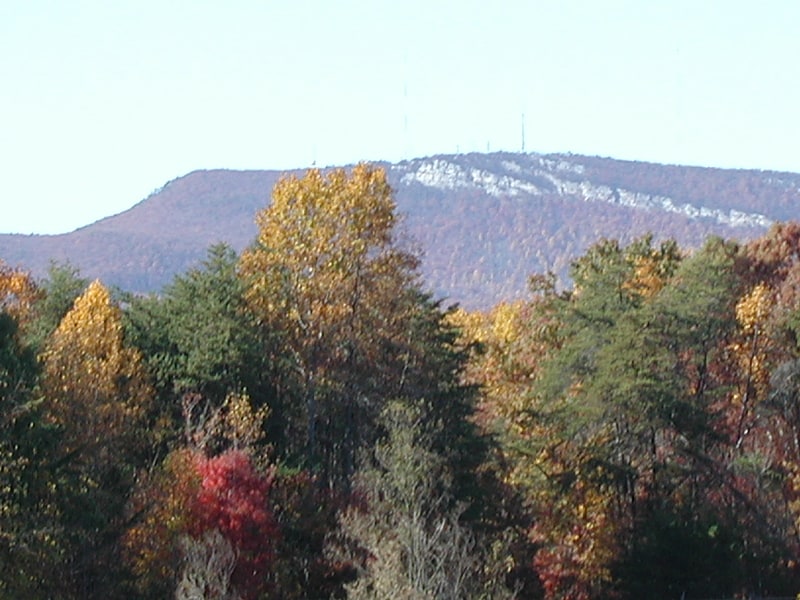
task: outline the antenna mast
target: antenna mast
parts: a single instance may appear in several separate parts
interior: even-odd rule
[[[521,115],[521,150],[523,154],[525,151],[525,116],[523,112]]]

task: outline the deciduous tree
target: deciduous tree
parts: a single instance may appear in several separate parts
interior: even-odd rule
[[[126,345],[123,336],[120,310],[111,300],[108,290],[96,280],[80,296],[49,339],[42,357],[44,408],[47,419],[62,432],[60,450],[63,461],[69,464],[69,477],[60,489],[65,540],[71,548],[70,582],[64,582],[65,588],[72,587],[77,596],[85,596],[90,589],[112,597],[124,594],[118,541],[124,530],[124,507],[133,484],[134,472],[149,447],[144,419],[151,395],[138,352]]]
[[[0,259],[0,310],[7,313],[16,319],[18,323],[25,324],[31,319],[33,306],[42,296],[41,291],[28,273],[19,269],[14,269]]]
[[[117,451],[132,442],[151,399],[151,390],[146,379],[139,352],[124,343],[120,309],[112,302],[108,290],[98,281],[94,281],[75,302],[73,307],[65,316],[51,337],[43,354],[44,378],[43,385],[50,417],[65,430],[65,450],[69,452],[78,451],[82,456],[103,462],[118,460]]]
[[[265,327],[279,337],[273,360],[287,364],[282,382],[283,396],[277,410],[288,413],[294,403],[291,389],[299,396],[303,414],[288,421],[305,423],[304,432],[295,431],[305,442],[303,450],[331,481],[345,481],[354,470],[356,449],[370,439],[372,424],[389,387],[402,385],[403,348],[410,333],[410,320],[414,306],[414,288],[417,284],[417,257],[401,248],[397,242],[395,204],[384,170],[361,164],[348,172],[340,168],[326,173],[311,169],[303,178],[287,177],[275,185],[271,205],[257,215],[259,231],[256,243],[242,255],[240,270],[247,284],[247,300]]]
[[[382,416],[387,430],[387,438],[377,444],[372,460],[367,461],[357,477],[357,493],[364,501],[345,512],[341,519],[344,535],[367,555],[357,581],[347,586],[349,598],[459,599],[476,597],[480,588],[480,558],[474,535],[459,520],[461,511],[450,494],[452,477],[442,457],[431,451],[430,442],[420,418],[420,413],[399,403],[390,403]]]

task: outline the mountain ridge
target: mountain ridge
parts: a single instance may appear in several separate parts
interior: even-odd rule
[[[375,161],[386,169],[408,237],[423,250],[422,272],[426,286],[437,296],[475,308],[485,308],[500,301],[525,296],[528,276],[552,269],[565,281],[571,261],[598,239],[613,237],[625,242],[651,231],[657,239],[674,238],[684,247],[696,247],[710,234],[744,240],[759,236],[775,221],[794,219],[800,202],[800,175],[786,172],[663,165],[580,155],[497,152],[431,156],[392,163]],[[272,188],[282,175],[301,175],[306,169],[282,170],[196,170],[171,180],[131,208],[65,234],[49,235],[0,234],[0,257],[10,264],[31,270],[38,278],[44,275],[51,259],[78,267],[83,275],[136,292],[153,292],[203,258],[209,245],[225,241],[239,252],[256,237],[255,213],[268,204]]]

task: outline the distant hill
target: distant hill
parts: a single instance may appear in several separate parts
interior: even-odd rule
[[[474,308],[488,307],[500,300],[524,297],[529,274],[551,270],[566,278],[570,261],[601,237],[612,237],[626,241],[651,231],[657,240],[674,237],[685,247],[697,247],[710,233],[745,240],[762,234],[773,221],[800,218],[800,174],[745,170],[730,170],[663,165],[566,154],[492,153],[432,156],[393,164],[383,163],[395,191],[399,210],[404,216],[405,236],[424,252],[423,271],[427,287],[439,297]],[[284,172],[213,170],[193,172],[170,182],[127,211],[63,235],[0,235],[0,259],[43,276],[51,260],[78,266],[83,275],[133,292],[157,291],[175,275],[202,260],[209,245],[223,240],[240,251],[255,238],[254,214],[268,204],[272,187]]]

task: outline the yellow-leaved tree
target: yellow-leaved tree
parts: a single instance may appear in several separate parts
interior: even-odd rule
[[[731,345],[732,355],[737,364],[735,371],[740,374],[740,381],[733,393],[731,399],[734,410],[738,414],[734,431],[736,450],[741,449],[748,432],[753,426],[755,404],[767,397],[769,390],[769,382],[771,367],[775,344],[769,330],[769,320],[774,304],[773,294],[766,284],[759,283],[736,303],[736,319],[739,326],[738,336]]]
[[[242,270],[249,282],[248,300],[264,320],[278,323],[286,332],[293,349],[301,353],[318,339],[326,340],[342,332],[378,293],[387,294],[386,284],[405,285],[418,262],[413,256],[396,248],[394,244],[395,204],[384,170],[361,164],[349,173],[341,168],[326,174],[313,168],[303,178],[287,177],[278,183],[273,192],[271,205],[256,215],[259,231],[257,244],[242,255]]]
[[[98,281],[94,281],[76,301],[50,338],[42,355],[44,370],[44,387],[50,419],[63,428],[66,451],[79,451],[82,456],[96,459],[114,452],[122,444],[130,444],[132,435],[143,418],[151,398],[151,390],[147,382],[139,351],[124,344],[121,311],[112,301],[108,290]]]
[[[94,281],[77,299],[46,342],[41,358],[45,417],[60,431],[59,464],[64,465],[55,484],[59,500],[60,539],[64,541],[65,570],[60,574],[63,591],[61,597],[119,597],[119,583],[123,566],[118,540],[128,525],[125,504],[148,449],[145,419],[152,395],[138,350],[125,346],[120,308],[112,301],[108,290],[98,281]]]
[[[398,370],[387,366],[408,335],[411,290],[416,289],[418,258],[398,246],[395,239],[395,201],[384,170],[363,164],[350,170],[340,169],[324,172],[312,168],[304,177],[284,177],[273,189],[272,203],[257,215],[259,231],[256,243],[242,255],[240,270],[246,282],[248,303],[263,325],[279,337],[279,361],[290,363],[299,390],[303,415],[294,421],[305,423],[305,450],[310,452],[334,478],[353,471],[354,450],[370,420],[380,412],[374,397],[389,392],[389,381],[399,382]],[[341,426],[347,431],[332,431]]]

